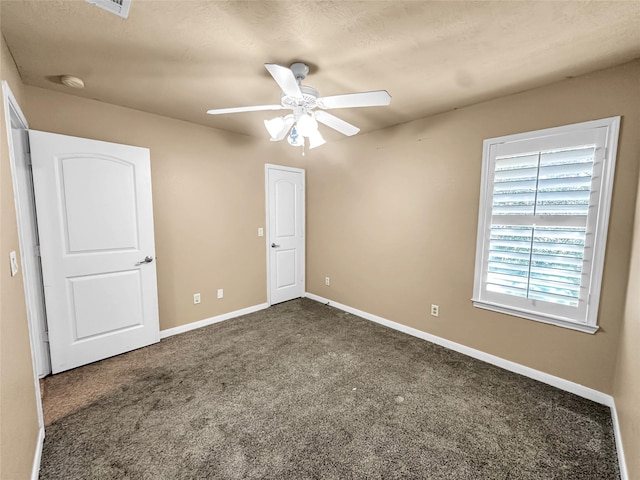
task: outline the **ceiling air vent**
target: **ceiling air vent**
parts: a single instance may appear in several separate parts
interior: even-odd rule
[[[85,0],[86,2],[94,5],[105,10],[115,14],[123,18],[127,18],[128,17],[131,0]]]

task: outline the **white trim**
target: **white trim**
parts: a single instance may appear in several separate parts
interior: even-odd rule
[[[48,346],[43,343],[46,332],[46,315],[43,297],[39,297],[35,290],[44,291],[39,269],[34,265],[36,261],[32,255],[32,249],[38,242],[37,234],[30,225],[38,223],[35,217],[35,201],[32,181],[29,181],[31,190],[27,193],[19,186],[24,179],[19,172],[18,165],[26,160],[23,158],[17,159],[13,138],[12,111],[16,116],[20,126],[28,135],[29,125],[7,82],[3,80],[3,96],[7,129],[7,141],[9,149],[10,163],[20,251],[20,256],[27,314],[27,319],[31,330],[34,365],[38,378],[42,378],[51,373],[51,364]],[[26,195],[32,197],[27,200]]]
[[[267,304],[271,306],[271,291],[270,268],[270,247],[269,240],[270,230],[269,225],[270,221],[269,208],[269,191],[268,168],[273,165],[265,163],[264,179],[265,185],[265,217],[264,238],[266,253],[266,284]]]
[[[160,339],[162,339],[175,335],[187,332],[196,329],[204,327],[227,320],[259,311],[269,307],[269,303],[263,303],[257,305],[219,315],[184,325],[159,331],[160,333]]]
[[[598,311],[604,263],[619,131],[621,117],[617,116],[529,132],[492,138],[484,140],[478,218],[473,295],[474,306],[532,320],[593,334],[598,330]],[[593,141],[597,145],[594,160],[592,195],[597,191],[598,201],[591,200],[589,208],[596,207],[596,212],[589,214],[587,221],[587,239],[591,239],[586,244],[578,308],[520,298],[504,294],[488,292],[486,286],[490,226],[492,222],[493,165],[497,156],[557,147],[561,145],[582,144],[582,135],[589,144]]]
[[[28,327],[34,384],[38,421],[38,425],[41,432],[40,436],[44,439],[44,421],[41,394],[36,361],[35,354],[39,345],[36,345],[39,339],[34,338],[35,333],[33,325],[28,321]],[[26,118],[23,113],[13,94],[7,81],[2,80],[2,87],[3,103],[5,111],[5,119],[8,138],[7,138],[10,150],[9,154],[13,156],[11,134],[11,117],[9,104],[19,118],[22,124],[28,128],[28,124]],[[38,471],[41,452],[41,442],[39,448],[40,453],[36,450],[36,455],[34,459],[34,470],[36,466],[35,461],[38,460]]]
[[[472,299],[473,304],[475,307],[515,316],[548,324],[563,327],[574,330],[592,334],[596,333],[599,329],[599,325],[588,325],[565,320],[561,317],[550,315],[539,315],[526,310],[508,306],[504,306],[497,303],[479,301],[479,300]]]
[[[582,385],[502,358],[413,328],[330,300],[310,293],[305,293],[307,298],[323,303],[374,322],[444,347],[482,361],[522,375],[604,405],[610,406],[613,399],[610,395]]]
[[[32,469],[31,480],[38,480],[41,463],[41,460],[45,435],[45,431],[44,426],[40,426],[37,442],[36,449],[34,457]]]
[[[603,178],[598,205],[598,219],[596,227],[594,252],[592,256],[594,263],[591,275],[591,286],[589,294],[589,315],[594,318],[594,324],[597,324],[597,318],[599,306],[606,251],[606,246],[613,191],[621,117],[617,116],[595,121],[607,127],[607,137],[605,141],[606,148],[603,161],[604,165],[608,165],[602,172]]]
[[[593,129],[614,124],[619,124],[620,116],[614,116],[605,118],[554,127],[516,134],[511,134],[488,139],[493,143],[517,142],[527,140],[534,138],[546,137],[561,134],[565,132],[571,132],[583,130]],[[615,147],[617,150],[617,145]]]
[[[269,169],[281,170],[294,173],[300,173],[302,177],[302,199],[303,203],[302,216],[302,228],[303,240],[302,245],[301,280],[302,284],[301,293],[303,297],[306,287],[306,173],[305,169],[265,163],[265,233],[265,241],[267,269],[266,274],[267,300],[268,305],[272,306],[271,291],[270,235],[269,186]]]
[[[2,87],[4,100],[5,110],[5,121],[10,129],[10,116],[6,107],[8,102],[12,105],[22,124],[28,129],[28,123],[24,114],[19,106],[17,101],[11,90],[9,85],[6,80],[2,80]]]
[[[609,406],[611,410],[615,441],[621,480],[628,480],[628,473],[626,465],[626,460],[623,446],[622,439],[617,411],[614,398],[610,396],[610,402]]]
[[[613,396],[535,369],[481,351],[407,326],[339,303],[306,291],[305,297],[318,302],[326,304],[368,320],[444,347],[457,352],[552,386],[609,407],[611,411],[612,421],[621,480],[628,480],[628,476],[621,434],[617,412]]]

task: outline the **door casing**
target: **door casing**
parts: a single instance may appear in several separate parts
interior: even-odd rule
[[[273,305],[272,293],[271,274],[272,268],[276,268],[271,263],[271,251],[270,240],[271,236],[270,215],[270,201],[269,170],[279,170],[301,174],[302,184],[302,228],[303,238],[300,255],[301,269],[301,296],[304,296],[306,281],[306,195],[305,170],[303,169],[272,164],[265,164],[265,199],[266,221],[265,242],[267,265],[267,300],[269,305]]]
[[[17,198],[20,190],[16,188],[18,180],[16,176],[14,149],[12,131],[12,121],[17,122],[18,128],[28,130],[28,122],[20,107],[7,82],[3,79],[2,84],[3,103],[4,103],[7,140],[9,148],[9,152],[15,201],[19,241],[21,253],[34,246],[23,246],[24,237],[21,233],[24,225],[35,220],[35,212],[18,206],[24,203],[24,198]],[[25,292],[25,300],[27,308],[27,319],[31,352],[38,421],[39,425],[39,445],[34,460],[32,476],[36,478],[40,463],[41,446],[44,439],[44,422],[40,388],[37,356],[44,355],[48,356],[48,349],[44,349],[40,329],[30,312],[38,306],[32,304],[33,296],[28,294],[29,285],[28,281],[33,280],[42,284],[42,278],[34,272],[23,268],[23,280]],[[22,268],[25,263],[21,262]]]
[[[28,127],[28,123],[11,94],[5,99],[5,109],[7,117],[7,135],[10,153],[10,158],[20,250],[21,265],[22,269],[28,320],[33,336],[33,346],[34,366],[39,379],[51,373],[51,368],[47,338],[46,314],[43,297],[43,287],[39,257],[37,256],[38,236],[32,175],[30,171]],[[14,134],[22,136],[23,145],[16,145]],[[8,85],[3,85],[8,93]]]

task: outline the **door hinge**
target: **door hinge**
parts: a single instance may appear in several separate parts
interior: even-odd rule
[[[46,343],[49,343],[49,336],[48,331],[44,331],[42,335],[42,341]]]
[[[32,159],[31,152],[26,152],[25,155],[27,163],[27,165],[32,166]]]
[[[34,248],[34,252],[35,256],[36,256],[40,257],[41,255],[40,247],[39,245],[35,245]]]

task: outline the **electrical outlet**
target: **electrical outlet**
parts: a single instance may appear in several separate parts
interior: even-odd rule
[[[222,299],[224,297],[224,293],[223,289],[217,289],[217,297],[218,299]]]
[[[435,317],[438,317],[439,315],[439,306],[437,305],[432,304],[431,307],[431,315]]]
[[[330,277],[325,277],[325,284],[326,286],[330,286]]]
[[[199,293],[195,293],[193,296],[193,303],[196,304],[200,304],[201,302],[201,294]]]

